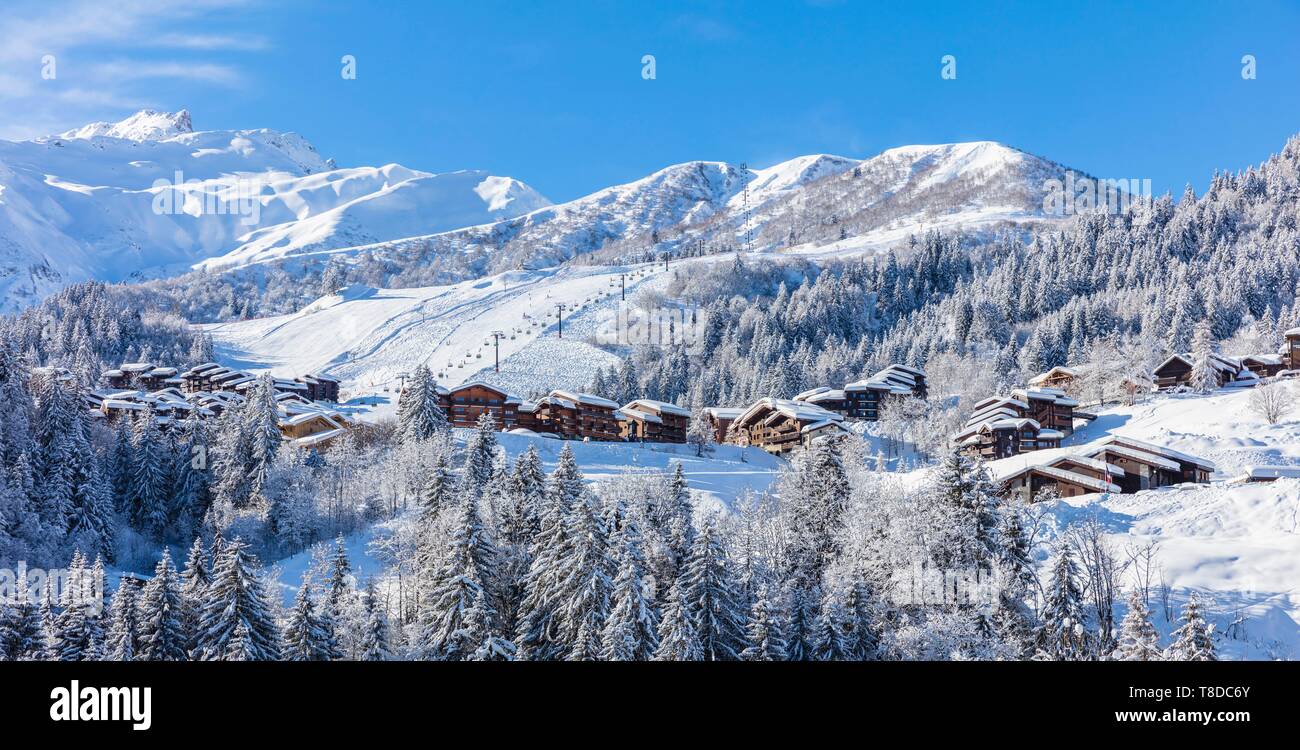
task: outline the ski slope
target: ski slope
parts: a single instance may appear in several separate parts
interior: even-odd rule
[[[642,288],[655,286],[668,280],[661,266],[646,264],[638,266],[556,268],[534,271],[515,271],[447,286],[401,289],[377,289],[356,285],[322,298],[291,315],[201,326],[213,336],[219,359],[230,366],[288,376],[322,372],[340,378],[349,397],[362,398],[396,392],[401,376],[421,364],[429,366],[440,384],[450,387],[474,378],[497,382],[524,395],[553,388],[576,388],[588,383],[596,368],[619,363],[618,357],[588,342],[603,323],[614,319],[620,299],[620,277],[625,276],[629,302]],[[503,373],[495,376],[493,331],[505,334],[498,344]],[[559,304],[565,304],[562,339],[557,318]]]

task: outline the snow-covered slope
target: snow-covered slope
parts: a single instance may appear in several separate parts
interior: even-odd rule
[[[183,270],[214,257],[227,256],[226,264],[279,256],[306,249],[332,249],[448,230],[512,217],[550,204],[520,181],[474,171],[434,174],[394,166],[337,169],[300,135],[266,130],[193,132],[189,114],[144,111],[118,123],[95,123],[58,136],[20,142],[0,141],[0,299],[8,310],[22,307],[65,284],[89,278],[116,280]]]
[[[440,383],[451,386],[470,379],[488,379],[523,395],[555,388],[579,388],[589,382],[596,368],[617,364],[619,358],[589,343],[599,323],[613,318],[618,303],[620,274],[627,273],[629,300],[643,285],[659,283],[662,272],[648,265],[632,267],[569,267],[507,273],[447,286],[403,289],[376,289],[354,285],[322,298],[292,315],[203,326],[212,334],[221,361],[247,369],[289,375],[320,371],[341,378],[343,391],[356,398],[372,396],[383,402],[385,392],[395,392],[400,374],[410,372],[417,364],[428,364]],[[500,343],[501,374],[494,373],[493,330],[506,334]],[[565,303],[563,339],[559,335],[557,303]]]
[[[1249,390],[1229,389],[1208,396],[1160,395],[1136,406],[1121,406],[1103,410],[1098,420],[1071,438],[1070,443],[1087,442],[1110,432],[1158,444],[1214,461],[1218,470],[1213,485],[1187,485],[1126,495],[1088,496],[1058,501],[1051,515],[1057,527],[1093,514],[1105,524],[1117,551],[1155,541],[1158,545],[1158,560],[1178,608],[1192,590],[1209,599],[1209,615],[1219,631],[1221,651],[1236,658],[1300,658],[1300,512],[1300,481],[1291,479],[1259,484],[1226,483],[1252,465],[1300,465],[1300,412],[1294,412],[1274,426],[1249,410]],[[1156,624],[1163,634],[1177,626],[1157,611]],[[1300,397],[1300,382],[1286,385]]]

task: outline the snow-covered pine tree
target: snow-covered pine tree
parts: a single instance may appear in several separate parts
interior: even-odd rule
[[[1165,658],[1174,661],[1217,661],[1217,656],[1212,635],[1214,627],[1206,621],[1201,613],[1201,603],[1198,595],[1193,591],[1183,611],[1183,624],[1171,634],[1172,643],[1165,653]]]
[[[696,618],[685,590],[684,581],[679,581],[672,586],[666,598],[667,603],[659,627],[660,642],[653,659],[657,661],[701,661],[705,659],[704,651],[697,634],[695,624]]]
[[[138,604],[138,621],[139,633],[137,659],[147,661],[184,661],[188,657],[189,639],[183,623],[184,606],[180,584],[169,550],[164,546],[161,558],[155,567],[153,578],[144,585]]]
[[[398,411],[398,432],[401,440],[405,442],[417,442],[427,440],[448,429],[447,417],[438,404],[437,386],[427,366],[420,364],[414,369],[410,382],[399,396]]]
[[[611,558],[608,527],[593,493],[582,490],[573,502],[567,517],[570,553],[560,561],[559,577],[563,583],[560,592],[558,625],[561,638],[568,648],[564,658],[574,661],[599,660],[601,649],[601,635],[608,617],[615,564]]]
[[[180,592],[180,606],[178,616],[186,656],[198,653],[198,638],[201,631],[202,610],[210,580],[207,557],[201,537],[196,537],[189,552],[184,570],[181,575]]]
[[[132,461],[131,474],[128,484],[128,515],[134,528],[151,538],[158,538],[166,528],[170,509],[167,450],[152,408],[147,409],[134,419],[131,451]]]
[[[379,599],[373,577],[367,583],[362,599],[365,622],[358,648],[358,659],[362,661],[384,661],[391,658],[388,620],[383,604]]]
[[[517,658],[522,660],[547,661],[559,659],[566,653],[566,643],[558,637],[559,628],[558,617],[564,582],[561,576],[565,562],[573,553],[572,541],[569,535],[568,514],[586,489],[570,445],[565,444],[560,453],[557,466],[548,479],[539,511],[540,527],[530,548],[530,567],[524,582],[525,594],[519,609],[519,621],[516,631]]]
[[[275,463],[282,438],[278,425],[279,419],[274,380],[268,373],[260,377],[258,383],[250,392],[248,400],[242,408],[245,433],[248,437],[250,450],[249,477],[250,496],[266,501],[266,482]],[[250,627],[250,632],[256,640],[256,629]]]
[[[334,635],[322,622],[317,613],[317,606],[313,599],[310,577],[305,575],[295,598],[293,607],[290,611],[284,631],[283,658],[289,661],[332,661],[335,655]]]
[[[456,493],[455,477],[451,473],[445,453],[439,452],[422,489],[421,496],[421,517],[423,523],[432,525],[443,510],[452,507]]]
[[[650,510],[654,532],[664,546],[653,562],[652,567],[661,601],[665,601],[670,587],[680,575],[696,536],[693,520],[694,507],[681,462],[674,462],[673,469],[663,488],[663,493]]]
[[[846,609],[842,596],[832,587],[823,594],[820,610],[815,621],[812,658],[819,661],[852,661],[858,659],[847,634],[850,626],[850,616]]]
[[[1209,320],[1202,320],[1195,328],[1193,333],[1191,357],[1192,361],[1192,368],[1189,380],[1189,384],[1193,390],[1202,393],[1210,393],[1219,387],[1218,374],[1213,362],[1214,348],[1214,339]]]
[[[685,588],[685,594],[695,618],[695,634],[700,644],[704,659],[708,661],[735,661],[746,646],[745,633],[747,613],[739,606],[734,576],[714,520],[711,516],[706,518],[692,545],[681,579]]]
[[[112,598],[109,611],[109,624],[106,635],[106,643],[105,658],[110,661],[133,661],[138,658],[139,644],[139,629],[137,605],[137,595],[141,584],[133,577],[122,576]]]
[[[237,537],[223,543],[205,593],[197,645],[198,658],[205,660],[226,660],[234,655],[247,656],[254,660],[278,660],[281,654],[279,633],[254,562],[247,553],[247,544]],[[241,642],[235,636],[241,629],[245,635]]]
[[[427,593],[420,611],[420,650],[425,659],[444,661],[466,661],[487,644],[489,652],[513,651],[513,645],[501,637],[491,589],[494,584],[495,551],[479,516],[477,500],[472,494],[466,494],[458,510],[457,521],[441,567],[431,588]]]
[[[1085,660],[1089,653],[1085,623],[1085,611],[1082,593],[1079,584],[1079,574],[1071,546],[1063,541],[1058,548],[1040,616],[1041,623],[1036,635],[1037,659],[1061,661]]]
[[[642,538],[636,519],[630,516],[625,506],[619,504],[615,510],[617,528],[610,542],[616,553],[618,571],[613,583],[612,604],[602,635],[601,659],[608,661],[647,661],[652,658],[658,644],[658,614],[645,588],[645,561],[642,549]]]
[[[687,433],[687,443],[695,447],[697,458],[713,451],[713,447],[717,441],[708,411],[704,404],[701,393],[697,390],[693,395],[690,420]]]
[[[55,624],[57,651],[53,657],[60,661],[87,661],[90,637],[87,620],[87,609],[85,599],[88,573],[82,553],[78,551],[73,554],[68,567],[66,588],[61,592],[60,605],[62,610],[58,613]],[[47,592],[51,587],[47,583]]]
[[[741,659],[747,661],[785,661],[788,657],[783,629],[781,610],[772,603],[765,589],[756,598],[749,617],[747,631],[747,645],[740,655]]]
[[[1128,610],[1121,624],[1117,647],[1112,654],[1113,659],[1125,661],[1161,661],[1163,656],[1158,643],[1158,636],[1150,618],[1151,614],[1142,594],[1141,588],[1135,586],[1131,592],[1128,602]]]
[[[463,491],[472,493],[481,498],[491,478],[498,448],[495,421],[489,412],[485,411],[478,418],[475,430],[467,441],[463,482]]]

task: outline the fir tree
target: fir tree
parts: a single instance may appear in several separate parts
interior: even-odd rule
[[[568,518],[572,508],[585,491],[583,480],[570,446],[566,444],[561,450],[557,466],[548,479],[540,511],[540,528],[530,548],[531,563],[524,582],[525,596],[520,608],[519,621],[516,631],[517,657],[522,660],[550,661],[560,658],[565,650],[565,642],[559,637],[558,610],[564,591],[563,567],[573,553],[573,544],[569,535]]]
[[[1212,636],[1214,626],[1207,623],[1201,613],[1201,603],[1197,594],[1193,593],[1184,608],[1183,615],[1183,624],[1170,635],[1173,642],[1165,653],[1166,659],[1174,661],[1217,661],[1217,656]]]
[[[417,442],[427,440],[447,430],[447,418],[438,404],[437,387],[427,366],[421,364],[416,367],[409,383],[399,396],[398,411],[398,433],[403,442]]]
[[[168,549],[164,547],[161,559],[155,567],[153,578],[144,585],[139,601],[139,647],[137,658],[148,661],[183,661],[187,658],[190,642],[183,618],[185,609],[180,583]]]
[[[1059,546],[1045,600],[1040,616],[1041,621],[1036,640],[1038,651],[1037,658],[1064,661],[1085,659],[1088,654],[1084,607],[1078,581],[1079,575],[1070,544],[1064,543]]]
[[[322,622],[316,611],[316,605],[313,601],[309,576],[305,576],[296,596],[285,627],[283,655],[287,661],[332,661],[335,653],[334,635]]]
[[[198,654],[198,640],[201,629],[202,611],[210,578],[207,559],[201,538],[196,537],[187,557],[186,566],[181,575],[180,592],[180,604],[178,615],[184,650],[188,654]]]
[[[746,613],[740,607],[731,568],[712,518],[706,520],[695,539],[682,576],[686,596],[695,619],[695,634],[700,644],[704,659],[710,661],[735,661],[745,646]]]
[[[205,594],[197,643],[198,657],[204,660],[225,660],[237,655],[255,660],[276,660],[280,658],[280,635],[253,562],[247,553],[247,545],[238,537],[224,543]]]
[[[139,626],[137,614],[137,593],[140,585],[133,577],[121,576],[117,589],[112,598],[110,607],[105,656],[109,661],[136,661],[139,648]]]
[[[780,610],[770,601],[765,591],[756,598],[751,611],[747,632],[748,645],[741,653],[741,659],[747,661],[784,661],[788,658],[785,639],[783,633]]]
[[[659,628],[660,642],[654,656],[655,661],[702,661],[705,657],[704,650],[697,635],[695,623],[697,619],[692,609],[684,586],[674,584],[668,593],[667,602]]]
[[[647,661],[652,658],[658,644],[658,615],[645,587],[645,562],[642,550],[642,539],[636,520],[628,515],[625,507],[616,509],[616,518],[621,519],[611,542],[617,553],[618,571],[613,583],[612,606],[602,634],[601,658],[608,661]]]
[[[359,660],[364,661],[383,661],[391,658],[388,621],[386,614],[378,598],[373,579],[369,579],[362,600],[364,611],[364,626],[359,647]]]
[[[424,657],[431,660],[459,661],[469,659],[487,643],[490,651],[513,651],[513,646],[500,637],[496,611],[493,607],[490,589],[494,569],[495,551],[483,527],[475,498],[468,494],[460,507],[456,524],[443,564],[420,612],[421,631],[420,644]]]
[[[1115,660],[1130,661],[1158,661],[1162,659],[1162,653],[1158,644],[1158,636],[1150,618],[1150,611],[1145,602],[1140,588],[1134,587],[1128,602],[1128,610],[1121,624],[1118,644],[1112,656]]]

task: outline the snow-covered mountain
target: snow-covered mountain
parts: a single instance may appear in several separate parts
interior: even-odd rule
[[[1063,179],[1068,168],[996,142],[897,147],[865,160],[823,154],[802,156],[760,170],[723,162],[696,161],[670,166],[636,181],[599,190],[587,196],[491,224],[356,249],[371,254],[407,250],[414,242],[430,255],[481,253],[490,258],[487,271],[547,267],[582,255],[592,262],[628,262],[642,258],[647,250],[674,251],[703,247],[713,252],[748,249],[758,252],[858,253],[899,244],[910,234],[929,229],[983,229],[1041,224],[1060,220],[1042,213],[1046,179]],[[241,261],[283,257],[263,255]]]
[[[224,264],[315,249],[332,249],[442,231],[518,215],[549,205],[545,198],[517,180],[474,171],[432,174],[395,165],[338,169],[300,135],[269,130],[193,131],[189,112],[167,113],[144,111],[117,123],[95,123],[55,136],[20,142],[0,141],[0,296],[7,310],[20,308],[68,283],[91,278],[117,280],[182,271],[216,257]]]
[[[0,142],[0,290],[6,310],[18,309],[70,282],[92,278],[110,281],[175,274],[194,268],[217,270],[324,252],[384,254],[419,247],[398,261],[425,264],[453,255],[479,258],[472,274],[552,266],[583,255],[593,262],[627,262],[643,258],[648,250],[764,251],[812,254],[864,252],[890,246],[921,230],[1020,226],[1054,220],[1041,212],[1045,179],[1064,177],[1066,167],[994,142],[899,147],[864,160],[822,154],[802,156],[760,170],[723,162],[695,161],[666,167],[646,177],[555,206],[520,180],[469,170],[435,175],[394,164],[339,169],[299,135],[268,130],[194,131],[189,112],[164,113],[145,110],[117,123],[100,122],[34,141]]]

